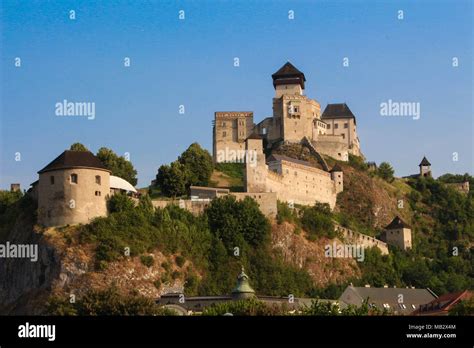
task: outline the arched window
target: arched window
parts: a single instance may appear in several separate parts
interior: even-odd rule
[[[70,178],[71,182],[72,183],[77,184],[78,182],[78,175],[76,174],[71,174]]]
[[[101,178],[98,174],[97,176],[96,174],[95,179],[96,184],[101,185]]]

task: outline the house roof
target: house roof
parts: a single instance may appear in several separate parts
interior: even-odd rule
[[[465,290],[466,291],[461,291],[442,295],[430,302],[421,306],[412,314],[428,314],[438,312],[447,312],[460,301],[466,299],[470,298],[472,296],[472,292]]]
[[[398,216],[396,216],[389,225],[388,225],[384,228],[389,230],[391,229],[406,228],[410,228],[410,226],[406,223]]]
[[[340,103],[338,104],[328,104],[323,112],[321,116],[322,119],[338,119],[353,118],[355,123],[355,116],[347,105],[346,103]]]
[[[108,171],[110,172],[95,155],[88,151],[76,151],[66,150],[51,162],[45,167],[37,172],[40,174],[48,171],[80,167],[81,168],[90,168]]]
[[[421,305],[428,303],[434,300],[437,296],[429,289],[399,288],[393,288],[389,287],[385,288],[361,287],[348,286],[339,299],[339,301],[349,304],[360,305],[367,299],[369,304],[383,310],[384,308],[399,312],[400,313],[408,314],[412,312]],[[403,302],[398,301],[403,298]]]
[[[422,160],[419,165],[420,166],[431,166],[431,163],[427,160],[425,156],[424,156]]]
[[[306,80],[304,73],[300,71],[293,65],[289,62],[286,62],[279,70],[272,75],[273,83],[274,87],[280,84],[300,84],[303,89],[305,88],[304,83]]]

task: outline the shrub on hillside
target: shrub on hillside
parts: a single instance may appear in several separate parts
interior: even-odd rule
[[[105,290],[90,290],[82,296],[77,299],[75,303],[70,303],[69,298],[51,297],[48,302],[46,312],[49,315],[105,316],[112,315],[112,316],[157,315],[172,315],[175,313],[160,307],[156,304],[154,299],[136,295],[124,295],[119,293],[116,287],[111,287]]]
[[[336,237],[336,234],[333,220],[329,205],[317,203],[314,207],[307,207],[302,210],[301,223],[303,228],[307,231],[309,235],[309,239],[313,240],[319,237],[326,236],[324,237],[332,238]]]

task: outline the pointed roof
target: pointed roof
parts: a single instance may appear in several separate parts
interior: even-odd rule
[[[66,150],[51,162],[37,173],[40,174],[48,171],[64,169],[75,168],[89,168],[102,170],[109,171],[98,158],[89,151],[76,151]]]
[[[422,160],[419,165],[420,166],[431,166],[431,163],[427,160],[425,156],[424,156]]]
[[[255,292],[249,283],[249,279],[248,275],[246,275],[244,271],[244,267],[243,266],[241,272],[239,275],[237,279],[237,284],[233,291],[232,292],[233,295],[240,294],[254,294]]]
[[[306,80],[304,73],[300,71],[293,65],[289,62],[286,62],[279,70],[272,75],[273,82],[274,88],[276,85],[287,84],[300,84],[303,89],[305,88],[304,83]]]
[[[338,103],[336,104],[328,104],[323,112],[322,116],[321,114],[321,119],[330,119],[349,118],[353,118],[355,122],[355,116],[347,105],[346,103]]]
[[[403,221],[399,216],[396,216],[389,225],[388,225],[384,228],[388,230],[393,229],[406,228],[410,228],[410,226]]]
[[[341,172],[343,171],[341,167],[337,162],[330,171],[331,172]]]

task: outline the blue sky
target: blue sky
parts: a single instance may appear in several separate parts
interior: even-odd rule
[[[435,176],[445,173],[473,173],[473,55],[472,1],[198,1],[23,1],[3,0],[0,5],[1,71],[0,129],[1,133],[0,168],[0,188],[7,188],[11,182],[20,182],[24,188],[38,178],[36,172],[76,141],[82,142],[94,152],[103,145],[121,154],[128,153],[139,174],[139,186],[148,185],[160,165],[172,161],[194,141],[212,151],[212,119],[215,111],[234,110],[253,111],[256,122],[272,114],[273,89],[271,75],[288,60],[307,75],[306,94],[320,102],[323,108],[329,103],[346,102],[356,116],[362,149],[369,161],[389,161],[399,176],[415,173],[424,154],[432,163]],[[83,117],[59,117],[55,115],[55,104],[64,100],[96,103],[96,116],[93,121]],[[379,104],[388,100],[420,103],[421,117],[417,120],[407,117],[381,117]],[[123,64],[125,56],[131,58],[131,66],[127,68]],[[69,20],[69,10],[76,11],[76,20]],[[397,10],[404,10],[404,20],[397,19]],[[185,10],[185,21],[178,19],[179,10]],[[343,57],[349,57],[349,67],[342,67]],[[15,67],[15,57],[21,57],[21,68]],[[234,57],[240,58],[240,67],[233,67]],[[288,10],[294,10],[294,20],[288,20]],[[453,56],[458,58],[459,67],[452,67]],[[179,114],[179,105],[185,105],[185,114]],[[21,153],[21,161],[15,161],[16,152]],[[458,161],[453,161],[453,152],[458,152]]]

